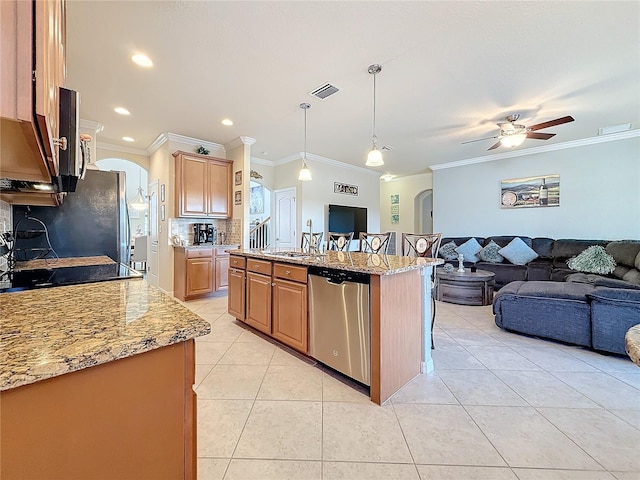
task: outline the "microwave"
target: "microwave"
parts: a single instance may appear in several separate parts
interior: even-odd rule
[[[67,149],[59,149],[59,173],[58,184],[61,192],[75,192],[78,180],[84,178],[89,160],[90,151],[87,138],[82,138],[79,132],[80,120],[79,112],[80,108],[80,93],[60,86],[59,93],[60,102],[59,109],[59,137],[67,137]]]

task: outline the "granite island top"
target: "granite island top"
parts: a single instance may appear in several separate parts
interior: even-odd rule
[[[13,271],[18,271],[38,269],[48,269],[72,267],[83,266],[108,265],[117,263],[107,256],[89,256],[87,257],[51,258],[30,260],[28,261],[18,262],[17,261]]]
[[[211,332],[210,324],[144,280],[136,279],[48,288],[0,294],[0,391],[17,387],[184,341]]]
[[[442,258],[412,257],[355,252],[328,251],[324,253],[307,253],[300,250],[283,250],[271,249],[267,250],[251,249],[239,250],[228,250],[230,254],[253,258],[310,266],[317,266],[342,270],[365,273],[376,275],[390,275],[437,265],[444,263]]]

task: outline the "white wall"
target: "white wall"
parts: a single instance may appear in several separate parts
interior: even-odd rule
[[[510,158],[460,167],[436,170],[433,175],[434,205],[434,230],[442,232],[444,236],[461,236],[520,235],[534,237],[598,239],[640,239],[640,137],[626,139]],[[543,175],[560,174],[560,207],[500,209],[500,180]]]

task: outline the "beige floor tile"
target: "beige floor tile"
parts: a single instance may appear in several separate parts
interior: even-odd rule
[[[213,325],[216,321],[221,315],[220,313],[203,313],[193,312],[195,313],[203,319]],[[200,338],[202,337],[197,337]]]
[[[607,372],[627,373],[636,374],[638,373],[638,367],[626,356],[606,355],[590,350],[585,349],[581,350],[570,351],[574,356],[600,370]]]
[[[598,470],[602,469],[596,462],[550,422],[533,408],[529,407],[506,407],[470,406],[465,409],[511,467],[531,467],[556,469],[560,468],[569,469]]]
[[[461,406],[453,405],[432,405],[404,404],[394,406],[397,415],[414,460],[416,464],[435,464],[481,466],[507,466],[496,450]]]
[[[239,459],[232,459],[224,479],[229,480],[318,480],[322,480],[322,462],[318,461],[282,460],[271,460]]]
[[[435,325],[437,325],[442,329],[446,331],[452,329],[476,329],[476,327],[458,315],[443,315],[440,317],[437,313],[436,318]]]
[[[596,403],[607,409],[640,409],[640,392],[633,387],[605,373],[575,372],[551,372],[551,374],[569,385]]]
[[[480,371],[466,370],[442,370],[439,375],[443,382],[451,391],[462,405],[493,405],[516,406],[524,406],[528,404],[515,392],[496,376],[493,372],[485,370]]]
[[[611,472],[614,477],[618,480],[640,480],[640,472]]]
[[[549,340],[532,337],[500,329],[497,331],[493,331],[489,334],[507,346],[516,347],[550,348],[556,348],[557,343]]]
[[[239,400],[210,400],[198,399],[197,412],[197,445],[199,457],[211,457],[230,458],[236,446],[253,405],[253,401]]]
[[[198,458],[197,465],[197,480],[223,480],[226,470],[230,460],[229,459],[207,458]]]
[[[566,470],[538,469],[531,469],[513,468],[514,471],[520,480],[615,480],[615,477],[610,473],[603,471]]]
[[[609,376],[610,375],[632,386],[640,391],[640,368],[638,368],[636,373],[627,373],[609,372]]]
[[[293,366],[312,365],[316,365],[317,363],[315,360],[305,357],[302,355],[295,352],[289,350],[281,346],[278,346],[271,360],[271,365],[284,365]]]
[[[367,463],[341,462],[323,462],[323,480],[420,480],[417,470],[415,465],[411,464]]]
[[[547,372],[541,371],[496,371],[495,374],[504,382],[526,400],[529,405],[536,407],[557,407],[580,408],[602,408],[577,391]]]
[[[517,353],[517,349],[513,349],[506,346],[502,347],[486,346],[469,346],[465,349],[470,353],[488,369],[497,370],[540,370],[540,368]]]
[[[538,410],[543,415],[609,471],[640,471],[640,431],[628,424],[611,413],[604,410],[560,409],[544,408]]]
[[[219,364],[214,367],[196,390],[199,398],[206,399],[236,399],[240,400],[244,399],[251,400],[255,399],[267,369],[267,365],[233,365]]]
[[[218,316],[214,323],[217,325],[231,324],[236,325],[241,325],[241,321],[240,323],[236,318],[231,315],[227,313],[222,313],[222,314]]]
[[[323,372],[317,367],[304,365],[298,366],[292,366],[270,365],[267,371],[257,396],[258,399],[265,400],[301,400],[322,401],[322,394]]]
[[[323,460],[330,461],[374,462],[391,463],[412,463],[412,459],[393,409],[390,405],[381,407],[374,404],[366,404],[339,402],[324,402],[323,407]]]
[[[236,449],[233,458],[248,458],[306,460],[320,460],[322,456],[322,402],[290,401],[265,401],[257,400],[254,405]]]
[[[217,363],[231,346],[230,342],[225,343],[213,342],[198,342],[196,345],[196,364],[208,364],[212,365]]]
[[[432,352],[432,356],[434,363],[436,372],[445,369],[485,369],[487,368],[473,356],[462,346],[451,346],[441,347],[437,346]]]
[[[618,410],[614,409],[609,411],[618,417],[625,421],[632,426],[640,430],[640,410],[630,409],[624,409]]]
[[[235,343],[231,345],[223,357],[218,361],[222,364],[251,365],[268,365],[276,349],[274,345],[268,342],[258,343]]]
[[[196,364],[195,369],[195,377],[194,388],[197,388],[200,383],[205,379],[214,366],[213,364]]]
[[[367,404],[371,403],[369,390],[359,385],[355,385],[346,378],[337,378],[338,374],[331,372],[332,373],[323,372],[323,402],[353,402]]]
[[[518,347],[517,352],[524,357],[541,368],[547,371],[595,372],[598,370],[594,367],[570,354],[568,351],[554,348],[547,348],[543,349],[535,347]]]
[[[410,403],[441,404],[459,404],[458,401],[438,375],[434,373],[424,374],[419,375],[397,392],[391,399],[393,404]]]
[[[252,330],[246,329],[234,340],[240,343],[262,343],[264,342],[271,343],[268,338],[264,337]]]
[[[434,333],[433,336],[435,348],[438,348],[450,346],[456,346],[459,344],[455,340],[444,331],[440,329],[434,329]]]
[[[200,338],[201,341],[225,343],[231,343],[238,339],[238,337],[245,331],[242,327],[232,324],[217,324],[213,323],[211,327],[211,333]]]
[[[510,468],[506,467],[485,467],[463,466],[424,465],[423,465],[417,465],[421,480],[492,480],[519,480]]]
[[[459,329],[449,329],[445,330],[447,334],[457,342],[460,346],[491,346],[504,347],[503,343],[479,329]]]

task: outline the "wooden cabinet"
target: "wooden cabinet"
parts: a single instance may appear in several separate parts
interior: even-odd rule
[[[229,254],[224,254],[216,251],[215,260],[215,290],[217,291],[223,288],[228,288],[229,280]]]
[[[52,175],[58,175],[58,148],[54,143],[59,131],[59,87],[63,86],[65,78],[65,53],[66,21],[65,2],[61,0],[26,1],[12,0],[3,0],[0,4],[1,33],[0,50],[2,61],[1,78],[2,90],[0,110],[2,136],[0,140],[0,157],[2,161],[0,177],[49,183]]]
[[[177,151],[173,154],[175,158],[176,188],[176,217],[223,218],[230,218],[232,209],[231,196],[232,188],[231,184],[233,165],[232,161],[209,156]]]
[[[209,256],[208,258],[187,258],[186,275],[186,283],[187,287],[185,297],[191,297],[214,292],[213,265],[213,257]]]
[[[285,264],[275,263],[273,270],[274,281],[273,286],[272,329],[272,336],[283,343],[304,353],[308,353],[308,328],[307,301],[308,297],[307,290],[307,267]]]
[[[228,286],[229,254],[222,249],[197,247],[174,247],[174,297],[184,301],[203,296]]]
[[[229,261],[230,266],[228,272],[228,312],[238,320],[245,321],[245,281],[246,279],[245,264],[244,258],[231,255]]]
[[[271,276],[260,274],[253,272],[247,272],[246,281],[246,315],[245,322],[249,325],[267,334],[271,335]]]

